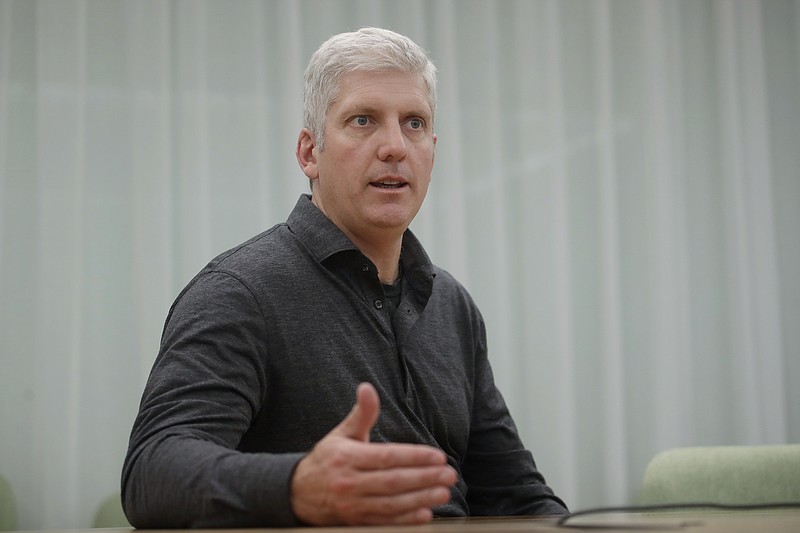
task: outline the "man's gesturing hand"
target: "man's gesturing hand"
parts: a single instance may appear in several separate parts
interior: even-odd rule
[[[369,434],[379,415],[380,405],[377,393],[372,385],[364,383],[358,386],[356,403],[346,418],[320,441],[307,456],[300,461],[295,471],[291,484],[292,507],[297,518],[306,523],[316,525],[408,524],[423,523],[432,520],[431,507],[445,503],[450,500],[450,488],[456,481],[456,472],[446,464],[446,457],[442,451],[432,447],[412,444],[369,443]]]

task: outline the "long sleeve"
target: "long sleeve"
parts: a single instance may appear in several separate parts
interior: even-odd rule
[[[266,393],[264,362],[266,346],[264,316],[247,287],[227,273],[211,272],[199,276],[178,298],[171,311],[164,330],[161,348],[145,389],[139,413],[134,425],[122,476],[122,496],[124,509],[132,525],[144,528],[182,527],[231,527],[296,525],[289,498],[291,475],[302,454],[242,453],[236,449],[259,410]]]

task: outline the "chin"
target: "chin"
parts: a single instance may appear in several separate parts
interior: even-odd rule
[[[372,223],[375,227],[390,229],[396,229],[401,228],[404,230],[408,227],[416,214],[416,212],[406,208],[398,208],[394,207],[378,209],[370,218]]]

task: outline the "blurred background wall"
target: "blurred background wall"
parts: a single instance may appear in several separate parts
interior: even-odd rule
[[[275,0],[0,0],[0,472],[16,493],[19,528],[88,527],[101,500],[116,491],[130,428],[169,305],[186,282],[214,255],[285,219],[298,196],[309,187],[292,154],[301,123],[302,72],[312,51],[332,34],[372,24],[407,34],[429,51],[440,71],[437,160],[428,199],[413,227],[436,263],[455,274],[470,290],[485,315],[494,370],[526,442],[549,482],[573,508],[635,502],[644,466],[656,452],[673,446],[800,442],[800,3],[790,0],[468,0]]]

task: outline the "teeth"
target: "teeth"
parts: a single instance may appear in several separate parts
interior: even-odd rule
[[[386,180],[384,181],[373,182],[376,186],[389,188],[390,187],[398,187],[403,185],[403,182],[392,180]]]

